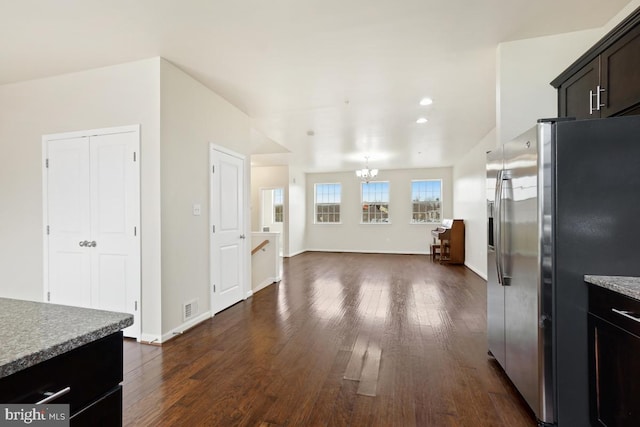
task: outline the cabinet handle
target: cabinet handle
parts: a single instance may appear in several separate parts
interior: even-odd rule
[[[35,403],[36,404],[45,404],[50,402],[70,392],[71,388],[69,387],[65,387],[67,388],[62,389],[55,393],[51,392],[48,392],[44,393],[46,397],[43,399]]]
[[[614,308],[610,309],[615,313],[616,313],[622,316],[630,319],[636,322],[640,323],[640,318],[639,318],[632,315],[630,314],[633,312],[620,310]]]
[[[598,84],[596,94],[596,103],[597,107],[596,108],[597,110],[601,110],[601,106],[602,107],[606,106],[602,103],[601,102],[601,93],[605,91],[605,89],[600,87]]]
[[[594,110],[593,102],[594,96],[593,90],[590,90],[589,93],[589,114],[592,115]]]

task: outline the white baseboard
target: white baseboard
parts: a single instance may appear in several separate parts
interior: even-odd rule
[[[204,321],[205,321],[212,317],[211,311],[207,311],[171,330],[167,333],[162,336],[160,343],[164,343],[173,338],[185,332],[189,329]]]
[[[317,252],[352,253],[378,254],[393,254],[416,255],[430,255],[430,251],[390,251],[372,250],[362,249],[364,250],[342,249],[307,249],[308,252]]]
[[[289,255],[285,255],[282,257],[290,258],[308,251],[308,250],[304,249],[306,250],[302,250],[292,253],[287,254]]]
[[[272,278],[267,278],[254,288],[253,291],[255,293],[259,291],[276,282],[280,281],[280,279]]]
[[[253,290],[249,290],[246,295],[244,299],[246,300],[247,299],[253,296]]]
[[[146,334],[142,333],[139,342],[146,344],[160,344],[161,342],[161,336],[159,335],[150,334]]]
[[[465,262],[465,266],[471,270],[476,274],[485,280],[487,280],[487,274],[482,272],[476,267],[470,264],[466,263]]]

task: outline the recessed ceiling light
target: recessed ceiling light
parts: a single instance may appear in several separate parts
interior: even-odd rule
[[[427,118],[421,117],[416,120],[416,123],[421,124],[423,124],[427,122],[429,120],[425,119]]]
[[[420,104],[421,106],[425,106],[430,105],[434,102],[433,101],[431,98],[423,98],[422,100],[421,98]]]

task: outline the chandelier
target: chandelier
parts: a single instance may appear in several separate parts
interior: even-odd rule
[[[376,177],[378,173],[378,169],[370,169],[368,163],[368,161],[369,157],[367,156],[364,158],[366,159],[365,164],[365,168],[361,169],[355,171],[357,177],[359,178],[366,183],[369,183],[372,179]]]

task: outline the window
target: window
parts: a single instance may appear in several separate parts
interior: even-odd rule
[[[442,180],[417,180],[411,182],[412,212],[412,217],[411,222],[416,223],[440,223],[442,219],[441,197],[442,187]]]
[[[362,223],[389,223],[389,182],[374,182],[364,183],[363,181],[362,186],[361,198],[362,214]]]
[[[273,210],[274,208],[273,217],[275,223],[283,223],[283,188],[273,189]]]
[[[341,184],[337,183],[320,183],[315,185],[315,223],[340,223]]]

